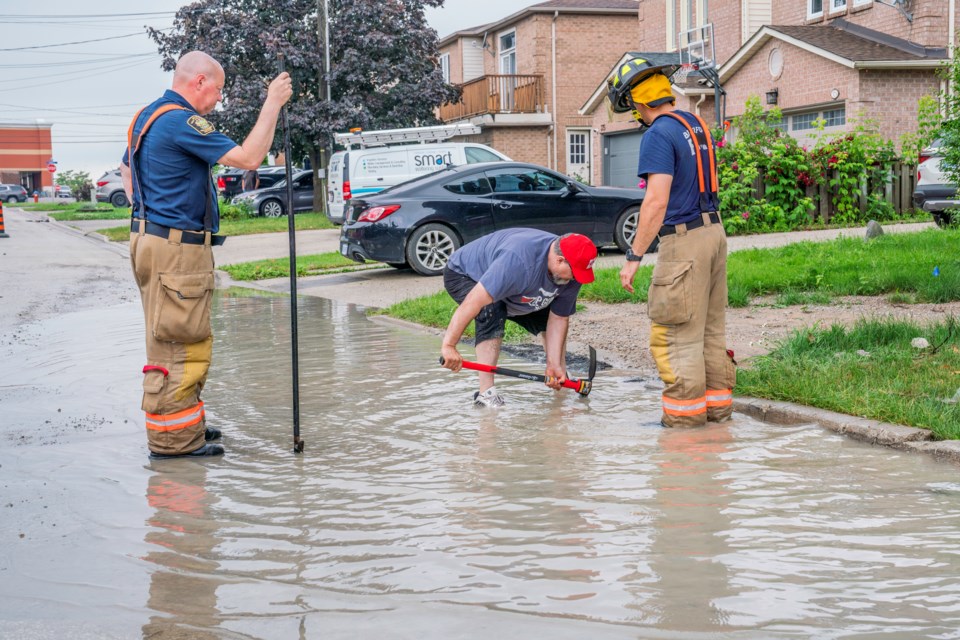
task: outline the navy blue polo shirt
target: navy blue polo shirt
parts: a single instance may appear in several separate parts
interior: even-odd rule
[[[199,231],[204,230],[205,199],[209,194],[213,208],[212,232],[219,231],[219,214],[216,189],[210,174],[211,167],[224,155],[238,145],[224,134],[214,130],[213,126],[195,111],[185,99],[173,90],[167,90],[161,97],[146,108],[137,119],[134,129],[139,131],[155,110],[161,106],[172,103],[187,108],[173,110],[158,117],[141,140],[136,159],[137,176],[133,176],[134,192],[134,215],[138,216],[141,199],[145,202],[146,217],[149,221],[165,226],[184,230]],[[129,166],[128,150],[123,155],[122,162]]]
[[[699,161],[697,143],[682,124],[669,116],[661,116],[656,118],[641,140],[639,157],[638,176],[646,179],[651,174],[667,174],[673,176],[666,213],[663,224],[672,225],[689,222],[699,217],[701,213],[699,184],[697,165]],[[701,126],[694,120],[692,125],[697,129]],[[709,173],[705,166],[705,177]]]

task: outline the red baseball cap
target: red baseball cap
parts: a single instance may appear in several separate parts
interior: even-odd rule
[[[567,234],[560,238],[559,247],[564,259],[570,264],[574,279],[581,284],[587,284],[593,282],[595,278],[593,271],[594,262],[598,254],[597,248],[591,240],[582,234]]]

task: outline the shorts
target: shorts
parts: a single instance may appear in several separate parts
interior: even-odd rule
[[[483,308],[474,320],[475,326],[475,344],[494,339],[502,339],[505,331],[505,323],[507,319],[522,327],[530,333],[536,335],[546,330],[549,314],[549,306],[529,314],[518,316],[508,316],[506,302],[501,301],[491,303]],[[477,282],[466,276],[445,268],[443,273],[445,290],[460,305],[472,289],[476,286]]]

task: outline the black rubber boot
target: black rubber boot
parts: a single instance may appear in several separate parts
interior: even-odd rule
[[[209,444],[209,443],[190,453],[173,455],[150,452],[149,456],[151,459],[158,460],[195,457],[201,457],[220,456],[225,453],[224,447],[218,444]]]
[[[222,432],[218,429],[207,427],[205,431],[205,440],[207,442],[220,439],[222,436]]]

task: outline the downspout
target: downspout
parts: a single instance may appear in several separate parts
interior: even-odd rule
[[[557,141],[557,129],[556,125],[557,121],[557,77],[556,54],[556,22],[560,11],[555,10],[552,23],[552,87],[553,117],[554,125],[551,126],[552,132],[552,169],[558,170]]]
[[[706,95],[705,93],[702,93],[700,98],[697,102],[695,106],[695,111],[696,115],[700,116],[700,108],[703,102],[705,101]]]
[[[955,45],[954,41],[955,37],[956,8],[954,0],[948,1],[948,34],[947,51],[948,61],[952,69],[954,63],[955,53],[954,49]],[[951,102],[956,89],[950,81],[947,86],[948,92],[948,96]],[[943,86],[941,86],[941,93],[943,90]],[[941,80],[941,85],[944,83]]]

